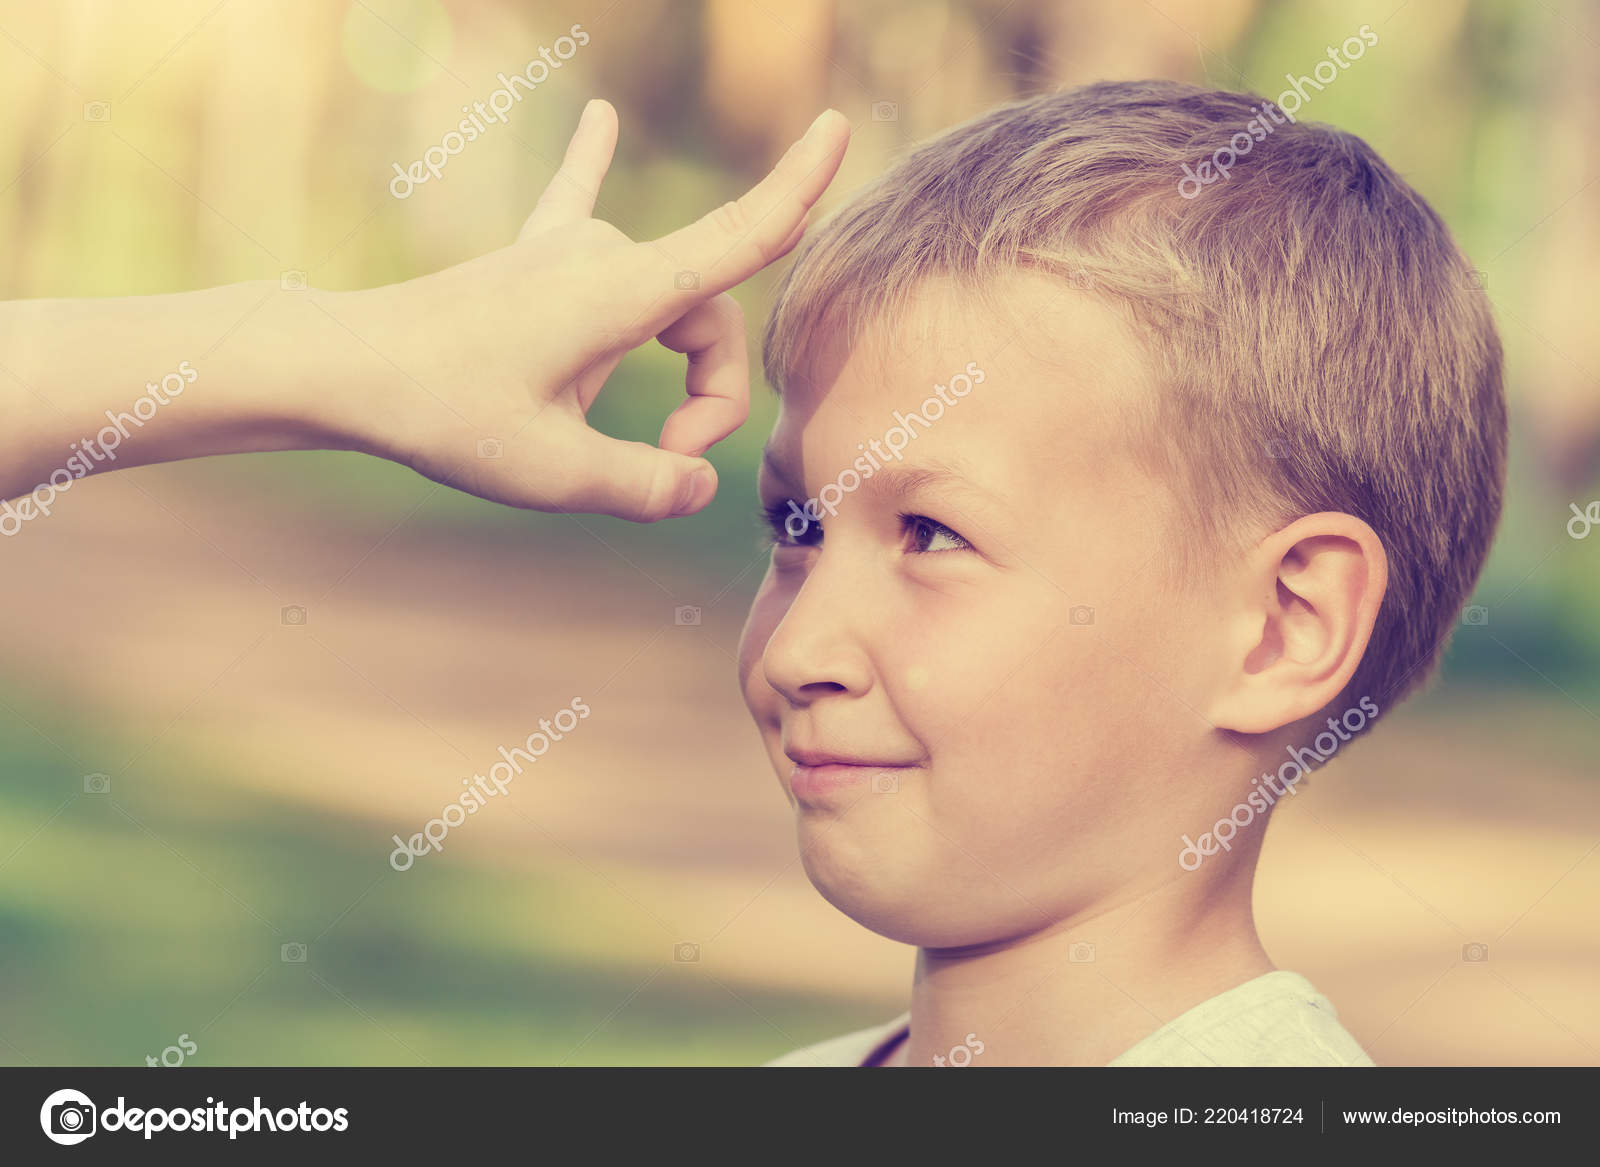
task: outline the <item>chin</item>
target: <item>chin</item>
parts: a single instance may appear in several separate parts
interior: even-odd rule
[[[814,887],[828,903],[856,922],[885,938],[921,948],[960,948],[992,940],[981,921],[968,922],[969,904],[953,908],[966,888],[949,882],[952,872],[948,863],[939,864],[933,856],[916,863],[894,848],[870,844],[864,837],[839,829],[837,822],[815,827],[802,815],[797,833],[804,870]]]

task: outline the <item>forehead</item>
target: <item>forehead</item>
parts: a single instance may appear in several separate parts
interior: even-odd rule
[[[904,444],[901,466],[959,463],[981,469],[991,487],[1016,492],[1045,474],[1058,483],[1063,475],[1103,477],[1112,461],[1125,465],[1129,434],[1155,390],[1144,352],[1121,310],[1056,278],[1018,271],[977,297],[948,280],[924,282],[892,324],[869,324],[853,346],[837,331],[811,338],[804,369],[784,389],[763,473],[770,477],[828,480],[914,411],[931,420],[927,426],[912,422],[916,438]]]

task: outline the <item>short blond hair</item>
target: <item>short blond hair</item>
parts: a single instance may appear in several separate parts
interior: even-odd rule
[[[1382,540],[1389,559],[1389,584],[1370,643],[1345,696],[1368,694],[1386,709],[1431,674],[1481,569],[1498,519],[1504,485],[1506,428],[1501,349],[1484,293],[1436,212],[1359,138],[1327,126],[1293,121],[1262,98],[1158,81],[1095,84],[1002,105],[932,138],[850,199],[805,239],[779,287],[763,343],[766,377],[777,390],[804,374],[808,340],[818,329],[842,329],[852,345],[867,325],[896,317],[922,280],[940,276],[981,297],[1012,269],[1043,271],[1123,306],[1163,384],[1148,424],[1152,459],[1195,496],[1194,517],[1214,552],[1238,547],[1305,514],[1338,510],[1364,519]],[[1258,130],[1223,178],[1202,165],[1249,126]],[[1212,180],[1178,187],[1196,172]]]

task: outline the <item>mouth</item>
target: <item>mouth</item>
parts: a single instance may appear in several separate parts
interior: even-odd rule
[[[906,772],[916,768],[914,764],[858,759],[816,751],[785,750],[786,754],[794,764],[788,779],[789,790],[797,802],[805,803],[821,801],[842,791],[868,786],[872,793],[893,793],[898,790],[901,776]]]

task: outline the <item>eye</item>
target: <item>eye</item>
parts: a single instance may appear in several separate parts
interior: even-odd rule
[[[823,536],[821,522],[811,518],[806,512],[802,504],[792,499],[785,499],[763,507],[758,513],[758,521],[765,527],[764,542],[769,545],[779,547],[809,547],[821,545]]]
[[[902,514],[900,518],[914,552],[918,554],[966,550],[971,549],[971,545],[962,536],[946,526],[922,515]]]

